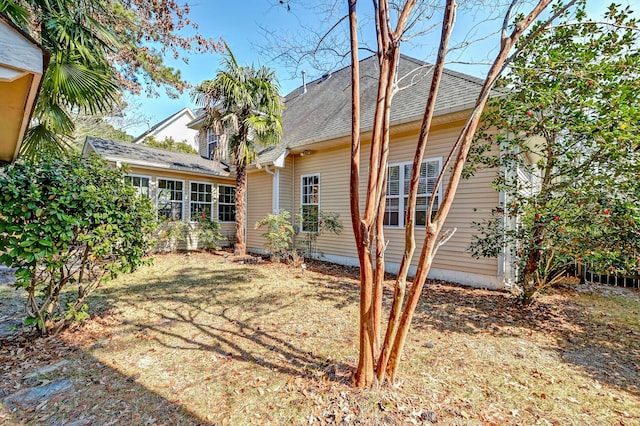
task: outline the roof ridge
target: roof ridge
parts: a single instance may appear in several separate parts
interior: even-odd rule
[[[164,153],[168,152],[174,154],[192,156],[205,158],[198,154],[187,153],[175,151],[170,150],[161,148],[153,147],[143,144],[137,144],[132,142],[128,142],[109,138],[103,138],[95,136],[87,136],[87,140],[96,140],[113,143],[120,144],[133,147],[136,149],[145,149],[151,151],[159,151]]]
[[[459,71],[458,71],[445,67],[443,72],[448,74],[454,77],[462,79],[475,84],[482,85],[484,80],[478,77]],[[419,66],[432,65],[431,63],[400,52],[400,59],[411,62]],[[339,73],[350,67],[350,64],[333,71],[330,71],[317,78],[306,83],[308,85],[313,84],[325,78],[327,74],[331,75]],[[285,99],[292,95],[304,86],[300,85],[292,90],[284,96]],[[369,56],[358,61],[362,63],[375,57],[375,53]]]
[[[336,74],[343,71],[351,66],[351,63],[336,70],[326,72],[326,73],[319,77],[306,83],[308,85],[318,82],[320,80],[324,79],[327,75],[331,75]],[[303,84],[295,88],[285,95],[284,98],[288,97],[303,87]],[[359,63],[361,63],[375,57],[375,54],[371,54],[371,55],[363,59],[359,59]]]

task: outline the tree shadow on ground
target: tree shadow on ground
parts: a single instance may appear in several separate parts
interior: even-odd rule
[[[269,285],[264,283],[265,276],[257,267],[244,266],[217,272],[203,266],[183,268],[178,272],[179,280],[151,278],[144,283],[109,289],[96,296],[95,300],[102,310],[108,311],[126,304],[132,308],[145,311],[146,315],[127,325],[132,333],[141,333],[147,338],[170,350],[203,351],[228,359],[251,363],[257,366],[291,376],[313,378],[318,371],[325,371],[327,380],[348,383],[348,375],[333,374],[337,367],[313,350],[303,349],[300,344],[304,340],[303,325],[284,330],[279,328],[278,319],[280,314],[298,304],[298,297],[306,297],[305,287],[298,288],[298,294],[282,294],[272,291]],[[337,369],[349,367],[341,364]],[[147,305],[141,302],[152,302]]]
[[[505,291],[476,289],[438,281],[429,281],[422,295],[411,327],[419,330],[435,329],[444,333],[450,332],[474,335],[486,333],[496,337],[509,337],[525,338],[522,330],[535,331],[549,335],[549,344],[546,349],[557,352],[565,363],[575,365],[602,383],[606,383],[636,395],[640,395],[640,329],[628,330],[626,339],[618,339],[614,336],[620,333],[622,326],[614,324],[599,324],[585,314],[583,307],[572,301],[571,289],[561,289],[560,293],[565,297],[555,298],[544,297],[531,307],[522,307],[515,296]],[[359,302],[358,268],[340,266],[320,261],[309,261],[308,270],[326,275],[304,278],[316,288],[308,296],[319,301],[329,301],[338,310]],[[394,275],[387,274],[384,296],[384,307],[387,312],[391,305]]]
[[[530,307],[521,307],[514,296],[502,291],[474,289],[435,282],[425,288],[416,311],[412,327],[425,330],[433,328],[439,331],[470,334],[488,334],[498,337],[519,337],[525,340],[529,330],[546,334],[550,340],[546,349],[558,352],[563,362],[577,366],[597,380],[611,385],[636,395],[640,395],[640,329],[624,330],[623,324],[601,323],[585,312],[584,307],[572,300],[575,294],[573,290],[567,288],[554,290],[557,297],[551,296],[542,298]],[[621,334],[626,335],[624,339],[616,338]]]
[[[23,334],[0,338],[0,424],[90,425],[97,424],[165,424],[202,425],[213,424],[197,416],[182,405],[178,399],[171,401],[148,389],[133,376],[128,377],[59,337],[37,338]],[[41,392],[45,385],[68,380],[72,381],[72,386],[61,391],[49,393]],[[42,394],[32,400],[23,392],[35,388]],[[53,371],[47,371],[43,368],[61,363],[65,365]],[[18,398],[10,397],[21,391]]]

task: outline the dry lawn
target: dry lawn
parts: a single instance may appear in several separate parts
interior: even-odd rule
[[[473,424],[640,425],[640,294],[636,291],[606,288],[559,289],[543,297],[534,309],[519,310],[510,294],[435,283],[428,286],[418,310],[402,364],[401,384],[357,391],[348,386],[357,356],[358,287],[354,270],[317,263],[303,271],[279,264],[234,262],[227,256],[200,253],[158,256],[154,264],[102,287],[91,304],[96,312],[91,319],[53,338],[37,339],[14,335],[0,339],[0,397],[63,377],[72,379],[73,392],[57,397],[49,397],[31,406],[0,404],[0,423],[61,425],[154,424],[268,425],[273,424]],[[25,374],[65,359],[70,362],[53,371],[25,379]],[[2,296],[7,298],[6,286],[2,286]]]

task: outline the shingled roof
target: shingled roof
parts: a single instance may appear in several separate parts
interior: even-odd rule
[[[126,164],[162,169],[203,174],[213,176],[230,176],[229,169],[222,163],[204,158],[199,155],[175,152],[131,143],[89,136],[85,142],[85,152],[87,146],[92,147],[94,151],[102,157],[110,161],[128,163]]]
[[[313,143],[349,135],[351,131],[351,67],[346,67],[307,84],[307,93],[301,87],[288,94],[285,99],[286,109],[283,116],[283,135],[280,147],[293,148],[300,147]],[[391,107],[391,125],[413,122],[422,118],[428,94],[433,66],[402,54],[398,66],[399,87],[407,87],[394,96]],[[445,69],[436,103],[435,116],[464,110],[472,107],[482,86],[482,80],[465,74]],[[372,128],[376,101],[378,76],[378,67],[376,55],[360,61],[361,87],[361,126],[364,131]]]

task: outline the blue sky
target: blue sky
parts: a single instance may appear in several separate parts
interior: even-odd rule
[[[233,2],[218,0],[194,0],[189,3],[191,10],[190,19],[199,25],[199,32],[206,37],[223,38],[231,48],[239,63],[267,65],[276,71],[283,96],[302,84],[300,75],[291,76],[292,69],[268,58],[269,54],[261,54],[267,44],[262,27],[295,40],[301,35],[292,36],[303,26],[321,27],[322,23],[318,22],[319,11],[315,9],[303,9],[295,0],[291,0],[290,10],[276,0],[242,0]],[[132,106],[127,114],[138,118],[124,121],[129,124],[126,130],[135,137],[151,126],[185,107],[195,107],[188,91],[176,99],[169,98],[160,88],[161,96],[154,98],[144,96],[128,96],[128,102]],[[168,58],[167,63],[180,70],[183,78],[193,85],[214,76],[221,58],[219,54],[191,54],[188,64]],[[472,30],[478,35],[490,33],[491,25],[476,26],[487,17],[482,10],[459,10],[456,26],[458,40]],[[483,62],[495,47],[498,40],[494,37],[473,45],[465,50],[450,55],[450,59],[466,62]],[[424,60],[433,60],[433,53],[439,41],[437,35],[432,35],[418,43],[412,41],[403,46],[403,53]],[[481,76],[486,66],[457,63],[450,63],[448,67],[474,75]],[[590,15],[601,16],[609,1],[592,0],[588,3]],[[335,0],[337,16],[346,13],[346,0]],[[635,5],[640,10],[637,0],[618,1],[619,3]],[[373,33],[370,31],[360,36],[372,40]],[[361,13],[361,22],[366,20],[366,8]],[[363,8],[370,7],[370,2],[362,1]],[[314,71],[309,69],[309,77],[314,78]],[[361,52],[361,57],[367,57],[369,53]]]

